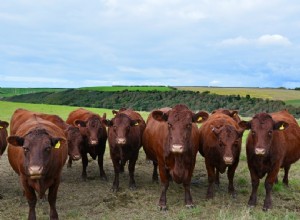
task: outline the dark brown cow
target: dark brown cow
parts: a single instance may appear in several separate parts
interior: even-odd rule
[[[7,139],[9,144],[8,147],[8,158],[11,165],[15,172],[19,175],[21,184],[29,205],[29,212],[28,219],[36,219],[35,207],[37,202],[36,190],[40,198],[45,197],[46,190],[48,190],[48,200],[50,207],[50,219],[58,219],[58,215],[56,209],[56,203],[57,193],[60,182],[62,169],[66,161],[68,150],[67,143],[63,131],[51,122],[42,119],[33,115],[19,112],[13,114],[10,124],[13,131],[14,131]]]
[[[68,152],[69,158],[68,167],[72,166],[71,165],[71,161],[74,160],[78,160],[81,158],[80,151],[80,147],[82,144],[83,139],[80,133],[79,128],[72,125],[67,124],[64,120],[57,115],[47,114],[38,112],[34,112],[24,109],[18,109],[15,111],[16,113],[19,111],[23,112],[22,115],[25,111],[27,115],[28,114],[36,115],[36,116],[49,121],[53,123],[63,131],[68,142]]]
[[[86,168],[88,165],[88,159],[87,154],[89,153],[91,157],[95,160],[98,155],[98,164],[100,171],[100,178],[107,180],[105,172],[103,168],[103,159],[105,151],[107,137],[107,133],[106,128],[104,122],[106,119],[106,114],[104,113],[102,118],[97,114],[82,108],[80,108],[75,110],[70,113],[66,122],[71,125],[74,125],[78,127],[83,138],[83,143],[80,149],[81,149],[82,163],[83,167],[82,172],[82,177],[85,181],[87,177]]]
[[[0,159],[1,157],[5,151],[7,146],[7,141],[6,139],[8,135],[7,128],[9,125],[9,123],[5,121],[1,121],[0,119]]]
[[[234,174],[239,162],[239,157],[241,150],[242,137],[244,130],[240,128],[235,120],[230,116],[220,111],[218,112],[214,112],[202,125],[199,130],[200,141],[199,150],[200,154],[205,158],[205,163],[207,171],[209,184],[206,197],[208,199],[213,198],[214,194],[214,183],[219,184],[219,172],[224,173],[227,167],[228,169],[227,174],[229,182],[228,188],[228,192],[234,196],[235,196],[235,189],[233,183]]]
[[[211,115],[212,114],[217,113],[222,113],[229,116],[234,119],[238,124],[241,120],[238,114],[238,111],[236,110],[232,110],[220,108],[221,109],[219,109],[212,111]]]
[[[114,170],[115,176],[112,188],[113,191],[118,191],[119,187],[119,173],[123,171],[126,161],[129,161],[128,169],[130,178],[129,187],[132,189],[136,188],[136,184],[134,178],[135,165],[138,158],[139,151],[142,145],[142,135],[146,125],[143,119],[140,114],[132,110],[128,109],[127,110],[121,109],[119,112],[113,111],[115,115],[113,119],[105,122],[108,127],[108,140],[110,149],[110,153],[112,161],[114,166]]]
[[[265,211],[272,208],[272,204],[271,193],[274,182],[277,180],[277,176],[280,168],[284,168],[285,174],[284,173],[283,183],[288,185],[288,174],[291,164],[297,161],[300,157],[300,128],[294,117],[285,110],[271,114],[263,113],[256,114],[249,122],[242,121],[240,124],[250,130],[247,140],[246,148],[248,167],[250,171],[252,186],[252,192],[248,204],[250,206],[255,206],[257,202],[257,191],[261,177],[262,178],[267,174],[265,181],[265,186],[266,194],[264,202],[263,209]]]
[[[170,177],[178,184],[182,183],[185,189],[185,203],[187,207],[193,207],[192,197],[190,191],[190,184],[192,175],[194,168],[199,145],[199,138],[197,125],[195,124],[204,121],[209,115],[205,112],[199,112],[195,114],[184,105],[176,105],[173,109],[165,108],[151,112],[147,120],[147,124],[143,136],[143,147],[148,159],[152,160],[154,165],[153,180],[157,180],[157,173],[156,169],[158,164],[160,177],[162,185],[162,190],[159,202],[159,206],[162,210],[166,210],[166,193],[169,186]]]

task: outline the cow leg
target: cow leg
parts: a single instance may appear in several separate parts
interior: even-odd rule
[[[135,165],[137,160],[137,156],[136,156],[130,160],[129,161],[128,169],[129,173],[130,180],[129,183],[129,188],[132,190],[136,189],[136,185],[134,177],[135,167]]]
[[[281,167],[277,166],[269,173],[268,174],[265,181],[265,186],[266,194],[264,202],[263,211],[267,211],[268,209],[272,208],[272,200],[271,195],[272,189],[278,174],[280,168]]]
[[[207,191],[206,199],[212,199],[214,196],[214,186],[215,176],[215,172],[216,172],[214,167],[210,165],[208,161],[206,159],[205,161],[208,177],[208,183],[209,183]]]
[[[88,160],[86,152],[85,154],[82,154],[82,178],[85,182],[87,178],[87,174],[86,169],[88,165]]]
[[[49,187],[48,200],[50,207],[50,219],[53,220],[57,220],[58,218],[58,214],[56,208],[56,201],[58,188],[59,184],[59,180],[57,180],[53,185]]]
[[[236,192],[233,184],[234,174],[235,176],[235,171],[237,167],[238,163],[236,163],[228,167],[227,175],[229,183],[228,186],[228,193],[230,193],[234,199],[236,196]]]
[[[157,162],[153,161],[153,170],[152,181],[158,183],[158,174],[157,169],[158,165]]]
[[[112,160],[114,168],[114,173],[115,175],[112,188],[111,190],[114,192],[117,192],[119,189],[119,181],[120,165],[121,167],[119,160],[120,159],[113,158]]]
[[[103,167],[103,156],[105,155],[98,155],[98,164],[100,172],[100,175],[101,179],[108,181],[106,180],[108,180],[104,170]]]
[[[216,170],[215,183],[219,188],[220,182],[219,177],[220,173],[217,168]]]
[[[193,208],[194,206],[190,190],[190,180],[189,183],[183,183],[183,184],[185,191],[185,204],[187,208]]]
[[[160,210],[166,211],[167,209],[166,203],[167,201],[166,197],[166,193],[168,189],[169,185],[169,179],[167,173],[168,171],[164,168],[163,164],[162,167],[160,164],[159,169],[160,177],[162,185],[162,189],[161,194],[159,201],[159,206]]]
[[[248,202],[248,206],[252,207],[255,206],[256,206],[257,202],[257,192],[260,180],[256,173],[250,168],[248,169],[250,169],[251,181],[252,187],[252,191]]]
[[[37,201],[37,199],[34,189],[28,186],[28,187],[25,188],[25,195],[27,199],[29,207],[29,211],[28,218],[30,220],[36,220],[36,214],[35,209]]]
[[[292,165],[288,165],[284,167],[284,171],[283,184],[286,186],[288,186],[288,176],[289,170],[291,166]]]
[[[71,168],[72,166],[72,159],[70,155],[69,157],[67,165],[67,168]]]

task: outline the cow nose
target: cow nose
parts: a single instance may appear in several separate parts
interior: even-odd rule
[[[265,153],[265,149],[263,148],[255,148],[255,154],[260,155],[264,155]]]
[[[228,165],[232,164],[233,160],[233,157],[225,157],[223,158],[226,165],[227,163]]]
[[[173,144],[175,145],[172,145],[171,151],[174,153],[182,153],[183,151],[183,145],[177,144]]]
[[[28,168],[29,174],[31,179],[40,179],[42,174],[43,168],[42,166],[31,166]]]
[[[126,143],[126,139],[124,138],[116,138],[117,145],[118,144],[125,144]]]
[[[81,157],[81,155],[73,155],[72,159],[75,160],[79,160]]]
[[[91,145],[95,145],[99,143],[98,142],[97,140],[91,140],[90,143]]]

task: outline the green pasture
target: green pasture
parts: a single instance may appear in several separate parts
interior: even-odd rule
[[[286,102],[288,100],[294,100],[295,103],[300,103],[300,92],[299,90],[295,90],[266,88],[256,88],[236,87],[238,88],[230,87],[191,87],[187,87],[181,86],[183,87],[175,87],[179,90],[187,90],[203,92],[208,91],[211,93],[213,93],[221,95],[239,95],[243,97],[250,95],[250,97],[260,98],[274,100],[281,100]],[[291,103],[288,104],[293,104],[293,102]]]
[[[19,95],[23,94],[27,94],[41,92],[57,92],[65,90],[66,89],[60,88],[1,88],[0,86],[0,98],[3,97],[7,97]]]
[[[126,90],[131,91],[160,91],[162,92],[174,90],[172,88],[165,86],[102,86],[98,87],[83,87],[78,89],[87,90],[98,91],[111,92],[122,91]]]

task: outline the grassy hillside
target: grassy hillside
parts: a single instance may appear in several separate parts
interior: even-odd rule
[[[113,91],[113,92],[118,91],[122,91],[126,90],[131,91],[161,91],[161,92],[174,90],[173,88],[165,86],[102,86],[100,87],[83,87],[78,89],[83,90],[100,91],[108,92],[109,90],[110,92]]]
[[[152,183],[152,164],[147,161],[143,150],[140,151],[135,173],[137,189],[133,191],[128,188],[129,177],[127,169],[120,176],[120,191],[116,193],[110,191],[114,177],[113,167],[107,146],[104,161],[104,168],[109,178],[108,182],[100,180],[97,162],[89,158],[88,175],[87,181],[83,182],[81,178],[81,161],[74,162],[71,169],[64,167],[62,181],[58,190],[57,209],[60,219],[72,220],[93,219],[145,219],[186,220],[211,219],[222,220],[226,219],[235,220],[263,220],[300,219],[300,160],[290,168],[290,186],[287,188],[282,185],[281,180],[283,176],[283,171],[279,175],[280,183],[274,186],[272,197],[273,201],[273,209],[263,213],[262,208],[265,192],[263,181],[261,180],[258,192],[258,205],[254,208],[248,208],[247,204],[251,191],[251,183],[246,161],[245,148],[244,144],[248,132],[244,133],[243,144],[240,162],[235,175],[234,182],[237,192],[237,196],[234,200],[227,192],[228,181],[225,173],[220,175],[220,186],[215,188],[216,192],[214,200],[206,201],[205,196],[208,184],[204,160],[198,153],[191,189],[194,202],[196,206],[193,210],[184,207],[184,190],[182,186],[171,181],[167,194],[168,212],[158,211],[157,205],[161,189],[160,184]],[[6,152],[0,160],[1,177],[0,186],[0,194],[4,197],[0,201],[0,219],[27,219],[28,205],[22,194],[18,177],[10,167]],[[36,104],[13,103],[0,101],[0,119],[9,120],[15,109],[20,107],[41,112],[58,114],[65,119],[70,111],[76,107]],[[48,219],[49,207],[48,202],[39,200],[36,209],[37,219]],[[111,118],[111,110],[106,109],[88,108],[100,114],[106,112]],[[147,118],[148,112],[142,112],[143,117]]]
[[[0,98],[5,97],[9,97],[17,95],[26,94],[30,94],[40,92],[54,92],[63,91],[66,89],[60,88],[1,88],[0,86]]]

